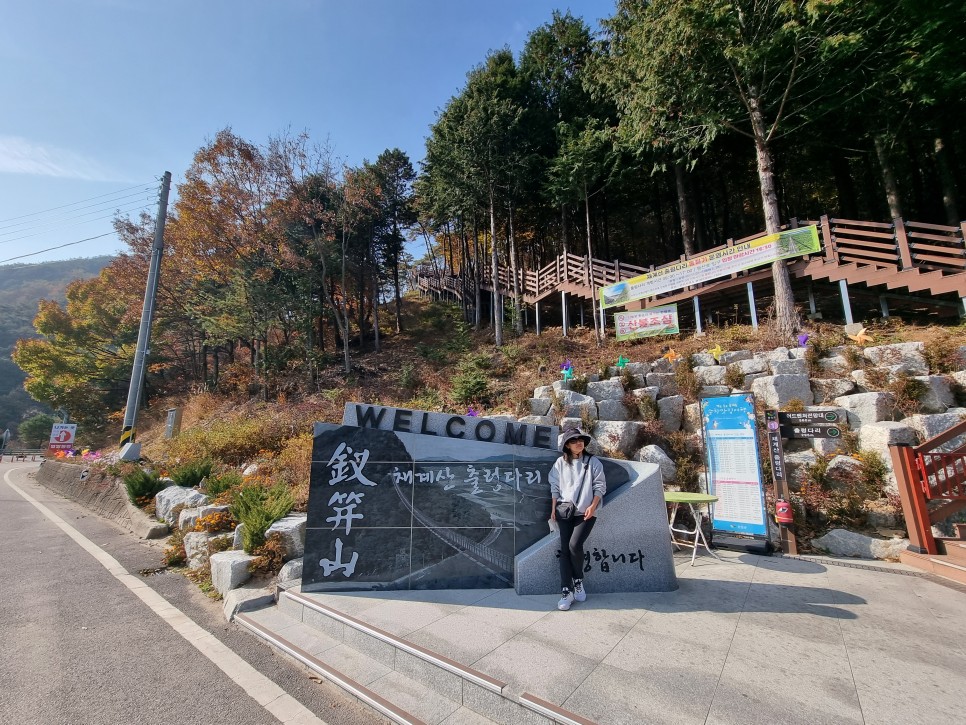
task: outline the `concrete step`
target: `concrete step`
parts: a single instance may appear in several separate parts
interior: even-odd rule
[[[235,621],[320,674],[397,723],[439,723],[443,721],[465,723],[516,723],[594,725],[589,720],[525,692],[518,697],[510,693],[506,683],[346,614],[295,591],[279,591],[278,606],[236,615]]]
[[[908,551],[904,551],[899,554],[901,562],[962,584],[966,584],[966,564],[956,563],[950,559],[948,555],[938,555],[920,554]]]
[[[950,562],[961,565],[966,566],[966,543],[947,540],[945,543],[946,555]]]

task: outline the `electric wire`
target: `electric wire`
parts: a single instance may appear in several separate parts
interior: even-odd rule
[[[28,231],[39,225],[44,225],[58,221],[69,221],[78,217],[71,215],[84,209],[105,210],[126,199],[137,197],[142,197],[148,192],[154,192],[151,197],[146,198],[146,202],[157,196],[156,190],[146,188],[133,194],[129,194],[98,203],[80,207],[74,210],[52,217],[14,223],[0,226],[0,236],[7,234],[18,233],[22,231]],[[14,230],[4,232],[4,228]],[[85,212],[88,214],[93,212]]]
[[[112,235],[115,232],[108,232],[106,233],[76,241],[41,250],[34,252],[0,260],[0,264],[38,255],[46,252],[64,248]]]
[[[145,182],[140,184],[116,191],[107,193],[56,207],[6,219],[0,219],[0,224],[5,224],[9,222],[33,216],[44,214],[80,204],[97,199],[122,193],[143,187],[149,187],[152,182]],[[156,179],[154,183],[158,183]]]
[[[53,231],[69,226],[73,227],[79,224],[86,224],[98,221],[115,218],[118,214],[129,214],[134,211],[150,209],[154,204],[148,203],[146,204],[139,204],[128,208],[115,210],[108,214],[100,217],[78,221],[74,221],[70,223],[64,222],[43,228],[39,231],[35,231],[34,233],[8,239],[0,239],[0,244],[5,244],[47,234]]]

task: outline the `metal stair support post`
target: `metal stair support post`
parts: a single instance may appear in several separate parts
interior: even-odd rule
[[[839,280],[840,293],[842,300],[844,316],[845,316],[846,324],[851,325],[854,321],[849,299],[847,281],[844,279]]]
[[[908,549],[916,553],[934,555],[938,553],[937,546],[932,534],[930,519],[922,484],[915,460],[915,452],[912,446],[905,444],[893,444],[889,446],[910,544]]]
[[[566,291],[561,291],[562,324],[563,337],[567,337],[568,331],[567,297]]]
[[[699,295],[695,295],[692,299],[694,312],[696,323],[696,335],[702,335],[703,333]]]
[[[753,328],[757,330],[758,328],[758,322],[753,284],[751,281],[746,283],[751,319]]]

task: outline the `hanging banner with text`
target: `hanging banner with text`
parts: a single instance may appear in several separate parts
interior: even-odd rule
[[[757,429],[753,395],[741,394],[701,399],[702,420],[707,461],[709,493],[719,498],[714,505],[713,530],[725,533],[767,538],[767,524],[757,441]]]
[[[639,311],[615,313],[616,340],[628,340],[659,335],[680,333],[676,304]]]
[[[600,288],[600,302],[603,309],[625,304],[629,302],[673,291],[780,260],[819,252],[821,247],[816,225],[792,229],[738,244],[660,268],[651,272]]]

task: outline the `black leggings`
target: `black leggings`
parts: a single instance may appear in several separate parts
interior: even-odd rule
[[[568,521],[558,520],[561,547],[559,554],[561,581],[561,588],[572,589],[575,579],[583,579],[584,555],[583,546],[595,524],[596,516],[586,520],[582,515],[576,515]]]

